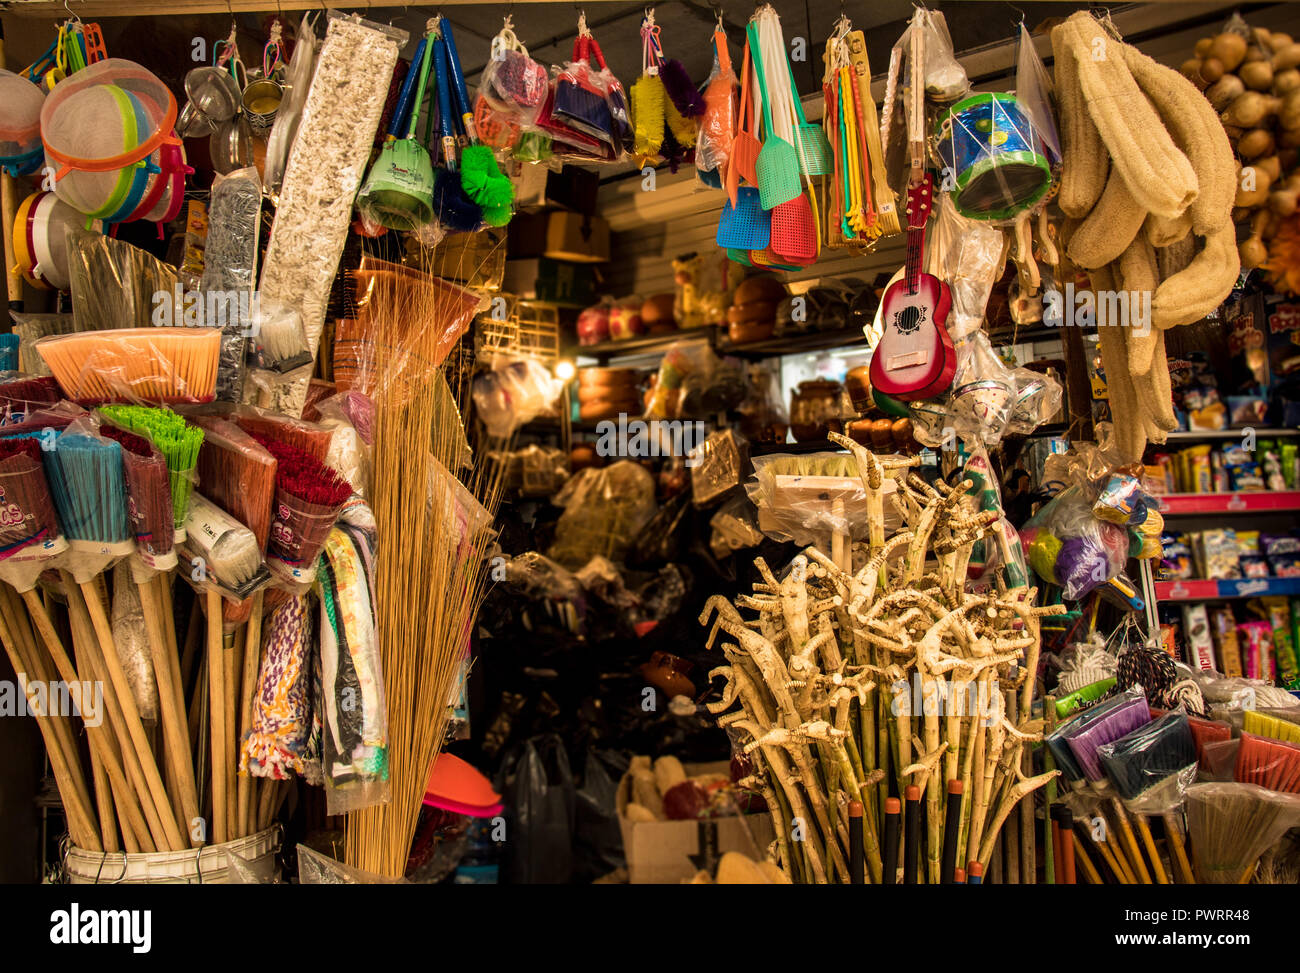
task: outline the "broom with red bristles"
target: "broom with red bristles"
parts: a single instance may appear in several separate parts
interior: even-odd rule
[[[58,521],[46,480],[40,446],[37,440],[29,438],[13,439],[0,439],[0,560],[58,533]]]
[[[314,580],[319,555],[343,505],[353,493],[350,484],[316,458],[293,446],[268,437],[256,436],[257,440],[277,459],[276,493],[272,509],[273,518],[268,549],[268,563],[274,573],[289,584],[306,587]]]

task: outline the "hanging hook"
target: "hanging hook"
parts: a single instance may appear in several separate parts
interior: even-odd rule
[[[1025,15],[1024,11],[1013,4],[1007,1],[1007,5],[1020,16],[1018,21],[1013,21],[1013,25],[1019,26],[1025,24]]]

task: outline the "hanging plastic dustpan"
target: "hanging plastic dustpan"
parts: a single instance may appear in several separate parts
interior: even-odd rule
[[[391,229],[408,231],[429,221],[433,214],[433,165],[427,150],[414,139],[402,139],[385,142],[358,199],[358,207],[375,221]]]
[[[802,193],[798,197],[771,209],[771,219],[770,250],[784,262],[805,265],[815,261],[818,253],[818,236],[810,201],[806,194]]]
[[[45,98],[43,90],[23,76],[0,68],[0,163],[14,175],[31,173],[39,169],[43,154],[40,132],[40,117]]]
[[[726,252],[728,259],[744,266],[753,266],[748,251],[742,249],[732,248],[727,248]]]
[[[798,153],[793,145],[776,135],[773,128],[771,106],[759,44],[756,24],[751,20],[748,29],[755,74],[759,84],[764,118],[764,137],[755,168],[763,208],[769,210],[798,196],[802,190]]]
[[[729,199],[725,204],[719,222],[716,240],[719,247],[746,250],[760,250],[769,246],[771,230],[771,215],[761,206],[759,189],[747,186],[738,188],[736,205],[733,207]]]
[[[494,817],[502,812],[503,807],[501,795],[495,792],[489,780],[481,773],[465,761],[449,753],[443,752],[437,756],[428,778],[423,804],[472,817]]]

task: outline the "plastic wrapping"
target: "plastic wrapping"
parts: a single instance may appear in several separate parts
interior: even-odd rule
[[[1038,54],[1026,25],[1022,20],[1018,41],[1015,92],[1023,110],[1037,134],[1042,140],[1048,152],[1048,159],[1053,168],[1059,167],[1062,157],[1060,137],[1056,126],[1053,106],[1054,90],[1052,79]]]
[[[381,377],[402,387],[413,382],[441,364],[479,312],[480,297],[472,291],[401,265],[365,256],[359,269],[352,274],[356,289],[354,317],[341,321],[335,335],[334,377],[340,391],[354,388],[375,399]],[[435,317],[440,328],[433,360],[427,361],[414,355],[410,349],[418,337],[402,332],[402,323],[380,319],[376,312],[392,308],[412,309],[409,320],[423,322]]]
[[[1005,431],[1010,434],[1028,435],[1041,425],[1049,421],[1060,411],[1063,395],[1061,383],[1051,375],[1021,367],[1013,370],[1012,374],[1015,385],[1015,395]]]
[[[1004,234],[997,228],[965,217],[958,213],[950,197],[945,194],[940,197],[937,214],[928,232],[931,243],[927,248],[928,270],[948,283],[952,302],[947,324],[954,341],[981,329],[990,295],[1005,266],[1007,245]]]
[[[214,398],[222,331],[216,328],[134,328],[53,336],[38,340],[35,346],[68,397],[85,405],[121,400],[140,404],[209,402]]]
[[[312,616],[309,599],[292,595],[268,613],[264,623],[263,654],[254,695],[250,731],[244,736],[240,750],[240,771],[255,777],[282,780],[298,775],[315,784],[322,782],[319,754],[312,751],[313,689],[312,662],[314,645],[312,639]]]
[[[738,488],[747,471],[745,443],[730,429],[711,432],[704,442],[691,451],[687,463],[690,468],[692,499],[697,507],[709,507]]]
[[[75,329],[74,316],[70,313],[59,314],[25,313],[10,311],[13,322],[13,332],[19,336],[19,370],[33,376],[48,376],[52,374],[42,358],[34,349],[35,341],[45,337],[72,333]]]
[[[1127,530],[1093,517],[1090,503],[1080,489],[1072,487],[1063,492],[1037,512],[1020,532],[1028,563],[1043,580],[1061,586],[1063,597],[1071,601],[1080,599],[1121,572],[1127,560],[1130,543]]]
[[[830,534],[843,532],[856,541],[867,538],[869,518],[866,493],[851,456],[835,453],[815,453],[803,455],[774,454],[753,458],[754,478],[745,484],[746,492],[759,511],[759,525],[765,535],[777,541],[793,541],[801,546],[812,545],[830,551]],[[885,499],[885,528],[886,537],[900,528],[901,520],[893,505]],[[896,490],[895,482],[887,477],[882,490],[885,497]]]
[[[1097,751],[1106,774],[1120,796],[1135,813],[1156,814],[1180,805],[1185,788],[1195,779],[1197,758],[1195,744],[1186,714],[1173,712],[1159,718],[1117,740],[1099,747]]]
[[[293,50],[284,78],[285,95],[282,100],[268,139],[264,167],[264,189],[274,197],[278,195],[284,174],[285,165],[295,137],[314,71],[319,42],[314,29],[315,19],[313,13],[305,13],[295,34]]]
[[[267,564],[276,577],[292,586],[307,585],[315,579],[318,557],[344,503],[352,494],[348,483],[313,456],[287,443],[256,435],[257,441],[276,459],[276,489],[272,507],[272,519],[267,549]]]
[[[1200,780],[1229,782],[1235,780],[1236,767],[1241,740],[1229,738],[1206,742],[1201,749],[1198,763]]]
[[[137,547],[137,554],[144,565],[155,570],[170,570],[178,563],[174,551],[174,506],[172,501],[171,476],[166,459],[158,448],[148,439],[120,427],[106,415],[99,428],[100,435],[118,442],[121,447],[126,491],[128,523]]]
[[[269,536],[275,485],[276,459],[251,436],[230,421],[210,416],[192,416],[193,423],[204,430],[204,439],[199,455],[197,467],[201,488],[210,499],[253,532],[260,551],[265,551]]]
[[[17,372],[0,373],[0,427],[10,428],[27,423],[33,415],[55,409],[64,397],[58,383],[52,376],[30,377]],[[72,409],[80,408],[69,403],[64,403]]]
[[[1239,739],[1239,746],[1233,778],[1239,782],[1257,784],[1270,790],[1300,793],[1300,746],[1290,743],[1261,736],[1248,732],[1242,732]]]
[[[712,70],[703,90],[705,109],[700,119],[695,152],[696,167],[707,182],[712,178],[721,188],[721,172],[728,163],[732,143],[736,135],[740,90],[739,80],[731,62],[725,34],[720,25],[713,33],[714,59]]]
[[[1269,791],[1251,784],[1210,782],[1194,784],[1188,788],[1186,810],[1189,836],[1198,880],[1205,884],[1239,884],[1248,879],[1258,858],[1288,830],[1300,824],[1300,797]]]
[[[1011,416],[1016,394],[1016,383],[1012,371],[995,352],[986,333],[978,329],[954,343],[957,362],[950,395],[943,401],[955,432],[964,442],[996,445],[1004,434]]]
[[[506,144],[493,145],[498,148],[513,147],[521,130],[534,126],[546,99],[550,81],[547,69],[529,56],[527,49],[514,33],[508,16],[504,27],[492,40],[490,60],[482,72],[478,94],[503,121],[516,130],[516,136]],[[480,136],[484,130],[479,126]]]
[[[969,218],[991,221],[1009,221],[1043,201],[1052,184],[1051,162],[1043,139],[1017,94],[985,92],[971,95],[942,112],[935,129],[936,148],[944,173],[943,187],[951,192],[957,210]]]
[[[138,247],[91,231],[77,230],[68,236],[69,272],[75,330],[80,332],[124,328],[143,328],[153,326],[200,325],[198,303],[180,291],[176,268],[164,263]]]
[[[1067,781],[1073,782],[1102,780],[1103,772],[1096,753],[1098,746],[1115,741],[1123,733],[1104,739],[1091,729],[1104,720],[1109,728],[1117,728],[1126,723],[1137,728],[1150,722],[1149,708],[1145,696],[1140,688],[1134,688],[1112,697],[1084,711],[1045,736],[1044,740]],[[1115,713],[1125,711],[1129,718],[1121,722],[1115,719]]]
[[[582,587],[572,573],[551,559],[534,550],[506,560],[506,574],[505,583],[528,598],[539,600],[578,601],[582,595]]]
[[[364,174],[398,54],[408,37],[405,31],[331,14],[326,34],[289,159],[260,279],[260,299],[295,307],[301,315],[313,356],[323,330],[325,312],[348,230],[354,200]],[[310,373],[273,383],[272,400],[257,402],[290,415],[301,415]]]
[[[249,167],[216,177],[212,188],[204,266],[200,289],[210,305],[215,304],[221,319],[203,323],[222,328],[221,352],[217,384],[217,399],[235,403],[241,398],[248,338],[259,319],[252,307],[261,219],[262,185],[257,169]]]
[[[185,528],[187,536],[182,549],[191,563],[200,558],[204,569],[197,581],[202,585],[212,581],[230,600],[238,600],[250,595],[267,576],[257,539],[252,531],[198,492],[192,494]]]
[[[111,422],[150,440],[166,457],[169,476],[169,490],[172,500],[173,524],[176,529],[182,528],[187,516],[189,499],[195,481],[198,456],[203,438],[203,431],[186,422],[182,417],[168,409],[160,409],[131,405],[113,405],[103,407],[98,411]]]
[[[158,695],[139,592],[132,580],[131,569],[127,561],[120,561],[113,567],[113,589],[111,623],[114,647],[141,718],[153,723],[158,720]]]
[[[490,368],[478,374],[473,381],[472,394],[476,411],[493,437],[506,438],[517,428],[550,410],[563,389],[563,382],[555,378],[541,362],[532,358],[515,358],[504,354],[490,357]]]
[[[364,498],[370,496],[374,411],[374,405],[368,397],[354,389],[322,400],[317,406],[319,424],[330,431],[330,439],[324,462],[347,480],[356,494]]]
[[[373,515],[363,503],[349,504],[340,518],[340,525],[329,533],[320,562],[316,590],[321,602],[319,623],[323,736],[322,759],[329,815],[345,813],[390,800],[387,710],[375,610],[375,595],[368,565],[373,564],[375,537]]]
[[[555,541],[547,555],[567,568],[578,569],[596,555],[620,562],[642,528],[655,513],[654,480],[639,464],[624,460],[599,469],[586,469],[573,476],[552,502],[565,509],[557,524]]]
[[[710,548],[716,558],[722,558],[742,549],[758,546],[765,537],[758,527],[756,512],[747,496],[737,495],[723,503],[710,518]]]
[[[3,505],[0,512],[0,561],[21,551],[57,537],[60,532],[57,516],[44,469],[40,440],[36,438],[0,439],[0,489],[3,493]]]

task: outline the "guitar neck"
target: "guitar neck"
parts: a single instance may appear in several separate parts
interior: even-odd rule
[[[909,293],[915,294],[923,260],[925,229],[923,225],[919,227],[909,227],[908,231],[905,267],[905,278]]]

